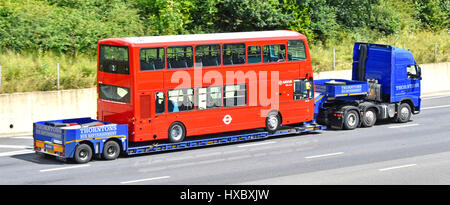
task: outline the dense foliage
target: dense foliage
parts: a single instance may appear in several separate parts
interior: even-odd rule
[[[28,50],[49,50],[66,53],[88,52],[95,49],[95,44],[99,39],[110,37],[220,32],[289,29],[301,32],[308,36],[310,41],[326,43],[331,40],[340,40],[347,35],[376,37],[394,34],[401,29],[403,8],[408,7],[413,9],[405,9],[414,20],[408,29],[418,29],[422,28],[436,30],[448,29],[450,2],[445,0],[404,0],[397,3],[392,0],[343,0],[339,1],[331,0],[17,0],[3,0],[0,4],[0,36],[2,49],[21,51]],[[392,8],[398,6],[397,10]]]
[[[317,71],[330,69],[332,48],[336,48],[338,69],[348,67],[351,62],[351,46],[356,41],[365,41],[407,46],[412,50],[419,63],[424,63],[449,60],[450,40],[449,35],[450,13],[450,1],[446,0],[225,0],[0,0],[0,66],[3,66],[3,83],[0,92],[10,92],[36,90],[54,90],[54,63],[59,62],[62,66],[64,82],[63,88],[75,88],[95,86],[95,57],[97,41],[104,38],[132,36],[202,33],[285,29],[299,31],[307,36],[310,44],[313,67]],[[42,77],[28,80],[31,86],[19,86],[23,79],[30,75]],[[434,56],[434,47],[439,44],[438,57]]]

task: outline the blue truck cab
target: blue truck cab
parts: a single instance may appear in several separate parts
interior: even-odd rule
[[[352,80],[332,79],[315,80],[315,92],[319,93],[315,97],[316,104],[315,113],[317,122],[338,129],[354,129],[359,126],[368,127],[373,126],[378,119],[392,119],[397,122],[403,123],[409,121],[412,114],[419,114],[421,105],[420,91],[421,85],[421,69],[414,59],[412,53],[408,50],[388,45],[365,43],[355,43],[353,52],[352,75]]]

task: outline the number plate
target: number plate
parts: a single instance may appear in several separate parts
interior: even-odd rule
[[[47,151],[52,150],[53,150],[53,145],[49,144],[45,144],[45,148]]]

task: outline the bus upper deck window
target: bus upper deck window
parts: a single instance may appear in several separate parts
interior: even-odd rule
[[[167,50],[167,57],[168,69],[186,68],[190,68],[193,67],[193,47],[191,46],[179,46],[175,47],[168,47]]]
[[[104,72],[119,74],[128,74],[130,73],[129,68],[129,60],[128,47],[121,46],[105,45],[100,45],[99,67],[99,71]]]
[[[263,48],[263,62],[267,63],[270,62],[284,62],[286,59],[286,46],[283,44],[279,44],[281,45],[264,45]]]
[[[160,70],[165,68],[165,58],[164,49],[163,47],[159,47],[157,48],[144,48],[140,50],[140,68],[142,71],[151,70]]]
[[[288,43],[288,60],[291,61],[295,61],[304,60],[306,59],[306,55],[305,46],[302,40],[289,40]]]
[[[246,51],[245,44],[241,43],[236,43],[238,44],[223,44],[222,54],[223,56],[223,65],[228,65],[245,64],[246,58]]]

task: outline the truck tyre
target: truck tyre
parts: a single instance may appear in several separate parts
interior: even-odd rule
[[[370,108],[368,109],[367,109],[362,117],[362,125],[365,127],[372,127],[376,122],[377,118],[377,114],[375,110],[376,109]]]
[[[106,160],[113,160],[117,158],[119,156],[120,152],[120,147],[118,143],[116,141],[110,140],[105,143],[103,147],[102,158]]]
[[[272,112],[267,115],[265,123],[266,125],[265,130],[269,132],[269,133],[273,133],[280,128],[281,123],[281,119],[277,112]]]
[[[85,144],[78,144],[75,150],[74,157],[75,162],[81,164],[86,163],[90,161],[93,155],[92,150],[92,149],[89,145]]]
[[[186,131],[185,127],[182,123],[178,122],[173,122],[169,128],[168,135],[168,137],[169,141],[173,143],[179,142],[183,141],[186,135]]]
[[[350,110],[346,112],[344,116],[343,128],[347,130],[351,130],[356,129],[359,123],[359,115],[357,111],[353,110]]]
[[[400,123],[404,123],[409,121],[411,117],[411,109],[410,105],[406,103],[401,103],[403,104],[400,104],[396,118],[396,121]]]

